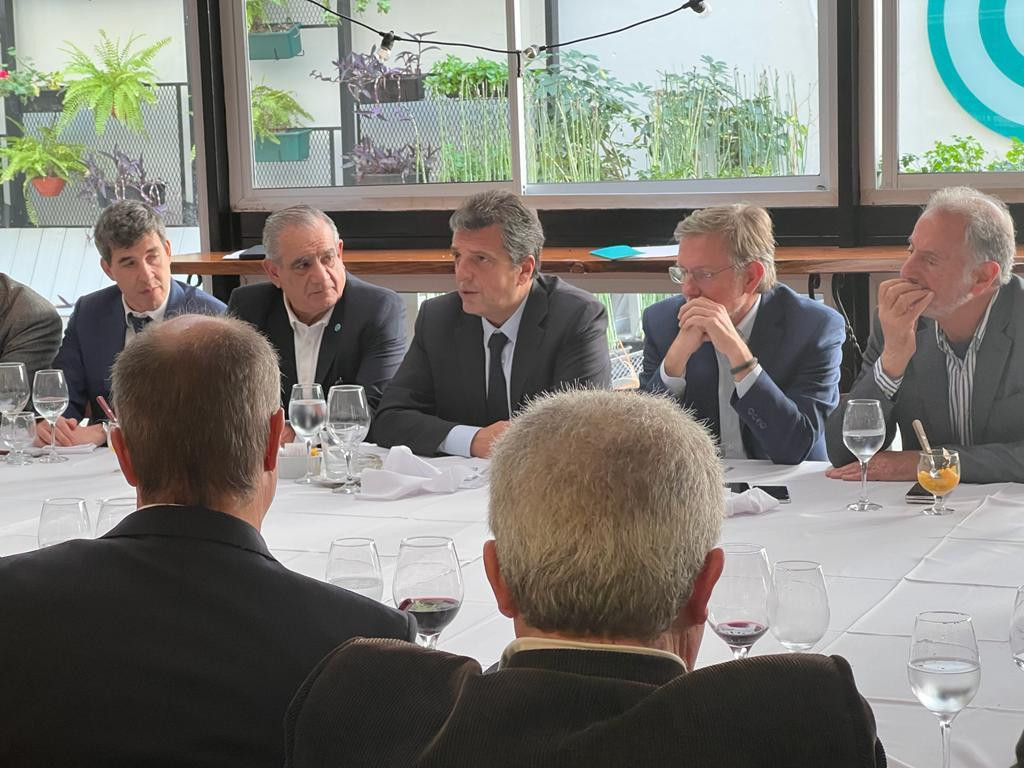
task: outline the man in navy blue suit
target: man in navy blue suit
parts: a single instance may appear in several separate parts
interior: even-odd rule
[[[171,248],[162,219],[151,207],[138,201],[124,200],[108,206],[101,214],[94,228],[95,244],[101,256],[100,265],[106,275],[117,284],[83,296],[76,303],[52,367],[63,370],[69,391],[69,406],[56,423],[56,441],[60,446],[90,443],[102,445],[106,438],[101,422],[105,417],[95,398],[101,396],[110,400],[110,371],[116,357],[132,337],[151,322],[183,314],[222,315],[226,308],[222,302],[198,289],[171,279]],[[46,421],[37,424],[37,436],[44,444],[50,442],[50,428]],[[89,427],[79,425],[86,415],[93,421]]]
[[[672,280],[681,284],[681,295],[655,303],[644,312],[645,349],[641,388],[649,392],[670,392],[719,438],[723,458],[769,459],[782,464],[825,459],[824,426],[827,415],[837,406],[840,359],[846,329],[839,313],[776,283],[772,221],[764,209],[744,204],[702,209],[679,223],[674,234],[680,245],[676,266],[669,269]]]

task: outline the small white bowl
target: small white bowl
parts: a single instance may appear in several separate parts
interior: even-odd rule
[[[278,477],[281,479],[298,479],[305,475],[307,468],[307,458],[304,456],[296,456],[278,455]],[[314,456],[310,462],[312,472],[315,476],[319,476],[320,466],[320,456]]]

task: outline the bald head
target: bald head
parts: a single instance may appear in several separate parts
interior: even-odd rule
[[[211,506],[224,498],[245,499],[257,491],[268,441],[270,417],[280,408],[280,382],[276,356],[269,342],[251,327],[233,318],[184,315],[153,325],[133,338],[116,360],[112,372],[112,390],[119,423],[142,497],[168,503]]]

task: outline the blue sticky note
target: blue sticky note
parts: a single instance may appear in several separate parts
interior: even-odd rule
[[[592,254],[603,258],[615,260],[640,254],[641,252],[628,245],[616,245],[590,251]]]

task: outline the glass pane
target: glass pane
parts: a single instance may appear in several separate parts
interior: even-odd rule
[[[817,174],[820,167],[818,97],[819,68],[817,3],[773,4],[772,14],[766,14],[762,0],[738,0],[716,4],[707,19],[688,10],[624,33],[559,49],[539,57],[527,68],[524,87],[526,105],[528,176],[529,183],[559,183],[640,180],[724,178]],[[523,0],[524,43],[545,43],[547,33],[556,40],[570,40],[626,25],[657,11],[648,4],[625,4],[608,0]]]
[[[462,0],[447,2],[442,15],[433,4],[401,0],[342,0],[341,12],[376,28],[421,41],[395,43],[386,62],[372,54],[382,41],[378,35],[340,20],[303,0],[248,0],[248,75],[254,118],[253,179],[256,188],[327,187],[497,181],[511,179],[506,57],[497,54],[433,46],[431,38],[469,42],[499,49],[506,48],[504,0]]]
[[[909,173],[1024,171],[1024,43],[1024,4],[1018,2],[986,4],[927,0],[903,0],[899,5],[899,140],[900,172]]]
[[[67,314],[77,297],[112,284],[99,268],[99,257],[91,242],[91,228],[103,207],[120,198],[144,199],[162,211],[174,253],[200,251],[188,67],[186,61],[186,20],[183,2],[139,3],[126,0],[12,0],[13,38],[0,40],[4,52],[0,88],[4,113],[5,180],[0,196],[3,212],[0,240],[0,269],[50,299]],[[109,73],[116,65],[123,68],[122,76],[114,81]],[[43,168],[33,167],[32,157],[44,157]]]

